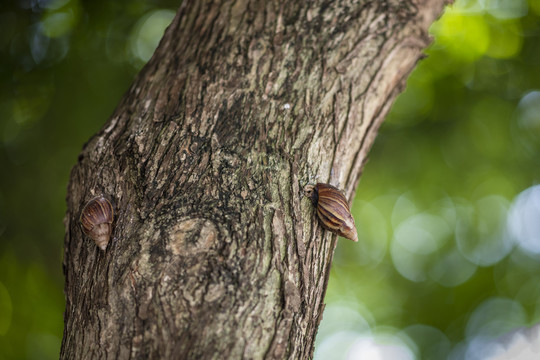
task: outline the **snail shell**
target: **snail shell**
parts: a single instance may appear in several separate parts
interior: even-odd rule
[[[317,210],[317,214],[321,224],[324,228],[338,235],[356,242],[358,241],[358,236],[353,217],[350,210],[347,200],[341,191],[335,187],[328,184],[318,183],[315,185],[308,185],[305,189],[307,196],[310,197]]]
[[[112,231],[112,224],[114,217],[113,207],[109,200],[107,200],[104,196],[100,195],[90,200],[84,207],[81,213],[80,220],[83,232],[91,238],[101,250],[105,250],[110,239]]]

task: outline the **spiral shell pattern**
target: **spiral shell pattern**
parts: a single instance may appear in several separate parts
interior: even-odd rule
[[[347,200],[341,191],[335,187],[328,184],[319,183],[305,187],[317,210],[317,214],[321,224],[324,228],[338,235],[356,242],[358,241],[358,237],[353,216],[352,215]]]
[[[105,250],[110,240],[114,215],[113,207],[110,201],[101,195],[92,199],[86,204],[81,213],[80,220],[83,232],[91,238],[101,250]]]

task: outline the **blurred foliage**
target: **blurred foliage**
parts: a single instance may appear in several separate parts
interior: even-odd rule
[[[357,245],[340,239],[336,253],[326,300],[328,304],[317,340],[316,359],[370,359],[369,355],[395,359],[475,359],[478,339],[497,336],[514,328],[540,322],[540,284],[534,279],[540,275],[540,227],[533,222],[540,217],[539,165],[540,133],[540,4],[537,0],[458,0],[431,29],[435,41],[417,67],[382,128],[367,164],[353,208],[361,239]],[[62,335],[64,309],[62,259],[64,200],[70,168],[76,163],[82,144],[103,125],[143,64],[149,59],[164,29],[174,15],[178,1],[142,1],[22,0],[0,6],[0,159],[2,166],[0,181],[0,359],[57,358]]]
[[[3,2],[0,6],[0,160],[2,167],[0,182],[0,359],[34,358],[39,359],[57,359],[62,338],[64,302],[62,265],[64,228],[62,220],[65,212],[65,198],[70,169],[76,162],[82,146],[103,124],[110,115],[138,71],[151,55],[165,28],[174,17],[179,0],[143,1],[21,0],[17,2]]]
[[[359,245],[340,240],[335,257],[326,300],[328,305],[317,341],[316,359],[328,359],[330,354],[350,359],[364,359],[377,354],[383,359],[482,359],[479,343],[518,328],[540,322],[540,287],[534,279],[540,277],[540,189],[534,186],[540,177],[540,1],[458,1],[430,28],[435,41],[426,51],[428,57],[419,63],[380,131],[361,180],[353,209],[359,232]]]

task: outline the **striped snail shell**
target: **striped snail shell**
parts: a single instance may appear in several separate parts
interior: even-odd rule
[[[305,187],[306,195],[310,197],[317,210],[317,214],[321,224],[324,228],[338,235],[356,242],[358,241],[358,236],[354,221],[347,200],[341,191],[335,187],[328,184],[318,183],[315,185],[308,185]]]
[[[114,217],[113,207],[110,201],[101,195],[90,200],[84,207],[80,216],[80,224],[81,222],[83,232],[91,238],[101,250],[105,250],[110,239],[112,231],[112,224]]]

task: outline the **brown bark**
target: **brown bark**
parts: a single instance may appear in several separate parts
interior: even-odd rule
[[[426,29],[441,11],[445,0],[327,1],[184,1],[155,53],[101,131],[85,145],[68,186],[64,269],[66,278],[66,313],[61,358],[214,359],[303,359],[312,357],[314,340],[324,307],[323,300],[336,238],[317,223],[310,200],[303,196],[303,186],[316,181],[337,185],[351,199],[376,132],[390,106],[429,40]],[[77,221],[83,205],[96,194],[109,195],[116,209],[112,239],[104,253],[84,235]]]

